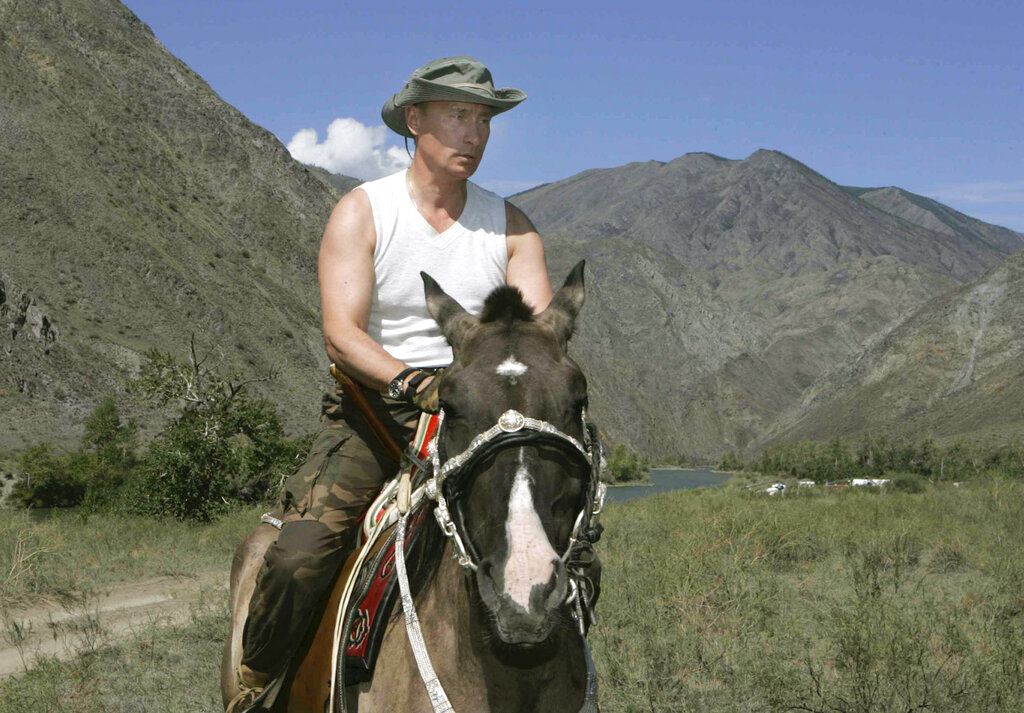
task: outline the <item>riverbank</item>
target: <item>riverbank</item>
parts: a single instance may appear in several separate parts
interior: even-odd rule
[[[638,498],[643,498],[675,491],[723,485],[730,480],[732,474],[719,473],[709,469],[683,469],[675,467],[651,468],[647,480],[643,482],[634,481],[616,484],[609,489],[606,501],[610,503],[623,503]]]

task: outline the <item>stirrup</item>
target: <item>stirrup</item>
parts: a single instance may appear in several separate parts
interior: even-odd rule
[[[228,704],[224,713],[247,713],[262,693],[263,688],[245,688],[238,693]]]
[[[251,685],[244,680],[240,665],[235,672],[235,677],[239,692],[228,704],[224,713],[247,713],[260,697],[265,689],[266,685]],[[257,672],[252,671],[252,673],[257,674]]]

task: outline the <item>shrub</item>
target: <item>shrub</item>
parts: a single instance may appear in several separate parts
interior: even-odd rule
[[[608,463],[608,471],[613,482],[628,482],[640,480],[649,472],[649,463],[635,452],[620,443],[613,447]]]
[[[744,466],[734,451],[729,450],[722,455],[717,468],[721,471],[732,472],[743,470]]]
[[[84,496],[86,487],[82,472],[88,469],[81,452],[66,454],[57,453],[53,444],[48,441],[30,448],[21,455],[18,462],[21,475],[12,488],[11,497],[14,502],[26,507],[64,507],[77,505]]]
[[[899,475],[892,478],[891,488],[908,493],[920,493],[925,491],[925,486],[920,477],[912,475]]]
[[[189,364],[179,362],[167,354],[154,349],[146,355],[149,359],[131,388],[144,398],[162,404],[176,401],[182,410],[151,445],[139,468],[126,489],[124,504],[128,510],[145,514],[170,515],[180,519],[210,520],[231,501],[254,502],[264,500],[279,484],[308,443],[286,439],[276,410],[267,399],[250,394],[246,386],[255,381],[266,381],[270,376],[249,380],[224,375],[204,366],[205,358],[198,358],[193,342]]]

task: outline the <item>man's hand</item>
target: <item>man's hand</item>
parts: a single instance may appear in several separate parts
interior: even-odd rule
[[[442,368],[437,370],[433,375],[429,377],[421,383],[417,391],[411,396],[411,402],[423,411],[434,414],[438,413],[440,409],[438,395],[439,390],[445,369]]]

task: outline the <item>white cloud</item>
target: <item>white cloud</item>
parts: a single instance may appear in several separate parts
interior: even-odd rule
[[[937,199],[962,201],[972,203],[1003,203],[1024,204],[1024,181],[1013,181],[1003,182],[993,181],[951,186],[937,190],[932,195]]]
[[[411,161],[404,149],[396,146],[387,147],[388,130],[384,125],[369,127],[352,118],[337,118],[328,126],[326,139],[319,143],[316,130],[309,128],[297,131],[287,145],[289,152],[298,161],[323,168],[329,171],[365,180],[369,180],[391,174],[410,165]]]

